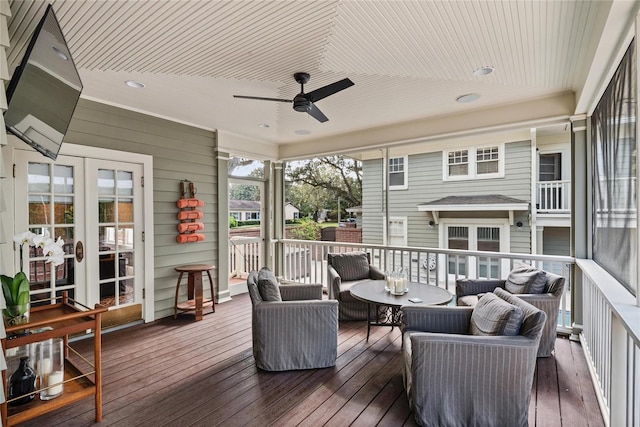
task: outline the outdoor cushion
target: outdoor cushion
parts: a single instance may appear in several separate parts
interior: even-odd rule
[[[470,329],[471,334],[476,335],[509,336],[514,336],[519,334],[523,316],[521,308],[507,302],[492,293],[485,295],[480,299],[475,307],[471,316]]]
[[[352,253],[338,254],[333,255],[332,264],[333,267],[339,275],[342,282],[349,281],[360,280],[369,278],[369,261],[366,253],[360,253],[350,252]]]
[[[509,274],[506,280],[505,287],[506,290],[513,294],[540,294],[544,292],[547,280],[546,274],[543,270],[526,265],[522,265],[513,269]]]
[[[275,276],[268,268],[264,267],[258,272],[258,290],[263,301],[282,301],[281,294],[280,295],[279,285]]]

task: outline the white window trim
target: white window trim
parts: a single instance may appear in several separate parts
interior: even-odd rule
[[[443,150],[442,155],[442,163],[443,167],[442,171],[443,181],[457,181],[474,180],[487,179],[502,178],[504,177],[505,161],[505,143],[487,143],[485,144],[467,147],[460,147]],[[494,147],[498,146],[498,172],[489,174],[477,174],[477,150],[484,148]],[[468,151],[468,175],[449,176],[449,168],[448,157],[450,152],[466,150]]]
[[[386,175],[389,175],[390,173],[389,169],[388,164],[391,159],[399,158],[403,158],[404,172],[404,185],[389,185],[389,191],[396,190],[408,190],[408,155],[402,155],[400,156],[392,156],[387,159],[387,171]],[[387,178],[385,175],[385,180]],[[383,180],[383,184],[385,184],[384,182]]]

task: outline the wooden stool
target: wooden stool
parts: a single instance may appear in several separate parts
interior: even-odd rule
[[[195,311],[195,321],[203,320],[203,307],[212,306],[212,312],[215,312],[215,298],[213,281],[210,272],[215,266],[208,264],[194,264],[176,267],[175,270],[180,273],[177,283],[175,296],[174,315],[174,319],[177,318],[178,310],[183,311]],[[181,280],[184,273],[188,273],[188,301],[179,304],[178,299]],[[210,281],[211,299],[203,300],[203,289],[202,276],[205,271]]]

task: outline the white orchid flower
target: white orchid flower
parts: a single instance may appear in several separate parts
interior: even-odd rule
[[[44,248],[46,246],[51,242],[53,242],[47,229],[45,229],[42,235],[38,235],[33,238],[33,246]]]
[[[14,242],[19,245],[27,244],[31,246],[34,245],[33,239],[36,237],[36,234],[30,231],[26,231],[24,232],[19,234],[13,237]]]
[[[61,265],[64,261],[64,250],[57,243],[52,240],[51,239],[43,249],[44,255],[48,257],[47,262],[51,262],[55,266]]]
[[[61,236],[59,236],[55,243],[59,248],[63,248],[64,244],[64,241]]]

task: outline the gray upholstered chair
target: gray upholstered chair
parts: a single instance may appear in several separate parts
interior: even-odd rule
[[[336,253],[330,253],[327,255],[328,267],[328,293],[329,299],[338,300],[339,304],[339,320],[368,320],[367,314],[368,304],[353,297],[350,292],[350,288],[355,284],[365,280],[385,280],[385,274],[376,267],[370,264],[370,254],[365,252],[355,251],[354,252]]]
[[[478,301],[478,296],[498,288],[502,288],[514,294],[545,312],[548,320],[544,328],[538,353],[538,357],[549,357],[554,349],[556,338],[557,321],[561,299],[564,292],[565,278],[555,274],[526,265],[516,267],[512,270],[506,280],[492,279],[458,279],[456,283],[456,304],[460,306],[475,306]]]
[[[272,273],[264,267],[258,272],[252,271],[246,280],[252,304],[252,324],[253,352],[257,368],[269,371],[278,371],[321,368],[335,366],[337,354],[338,320],[338,302],[329,300],[322,300],[322,284],[294,284],[278,285]]]
[[[403,378],[410,406],[419,425],[426,426],[527,426],[528,414],[538,346],[546,317],[545,313],[502,289],[496,289],[495,293],[486,294],[476,307],[431,306],[421,305],[403,306]]]

